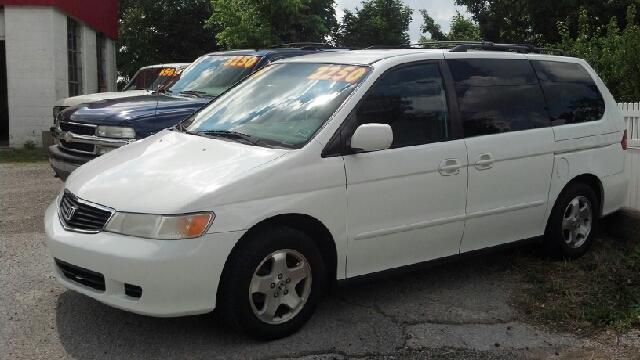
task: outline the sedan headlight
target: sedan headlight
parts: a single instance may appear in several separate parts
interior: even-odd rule
[[[118,212],[116,212],[112,217],[105,227],[104,231],[145,238],[165,240],[174,240],[199,237],[205,233],[215,217],[214,213],[198,213],[182,215],[158,215]]]
[[[109,126],[102,125],[97,127],[96,135],[100,137],[115,138],[126,138],[124,139],[130,138],[132,139],[136,137],[135,129],[129,127]]]

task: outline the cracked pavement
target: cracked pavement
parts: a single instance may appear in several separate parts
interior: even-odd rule
[[[519,286],[505,259],[506,253],[496,253],[338,289],[325,296],[313,318],[301,331],[287,338],[270,342],[256,341],[231,331],[215,314],[177,318],[155,318],[137,315],[112,308],[58,285],[53,278],[50,257],[44,243],[42,219],[44,211],[63,185],[46,163],[33,165],[5,165],[0,168],[0,180],[1,302],[0,320],[2,339],[0,354],[3,359],[170,359],[303,359],[307,360],[352,359],[515,359],[561,358],[591,344],[570,334],[553,334],[518,322],[517,313],[508,305],[511,292]]]

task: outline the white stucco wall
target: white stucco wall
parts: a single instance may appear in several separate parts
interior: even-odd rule
[[[42,131],[46,131],[53,125],[52,108],[57,101],[68,97],[67,15],[54,7],[5,6],[5,40],[7,63],[7,79],[9,107],[9,141],[11,147],[20,147],[29,139],[41,145]],[[81,37],[82,89],[84,94],[97,92],[96,31],[79,21]],[[115,91],[116,87],[115,52],[114,41],[109,39],[107,45],[107,75],[109,91]]]

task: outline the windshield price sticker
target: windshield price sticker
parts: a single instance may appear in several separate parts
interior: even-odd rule
[[[251,68],[259,59],[259,57],[253,56],[234,56],[230,58],[222,65],[227,66],[238,67]]]
[[[175,76],[175,69],[173,68],[165,68],[160,71],[159,76]]]
[[[314,73],[307,77],[308,80],[316,80],[337,81],[353,83],[356,82],[370,70],[366,67],[350,66],[323,66],[316,69]]]

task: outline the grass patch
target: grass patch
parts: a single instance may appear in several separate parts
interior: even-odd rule
[[[546,325],[560,331],[570,331],[579,333],[612,330],[623,333],[635,328],[640,330],[640,239],[625,241],[605,236],[596,238],[590,250],[580,259],[568,261],[552,261],[535,254],[517,255],[514,260],[515,268],[526,286],[514,295],[514,303],[524,318],[535,323]]]
[[[19,163],[25,163],[44,162],[48,160],[48,153],[47,148],[35,147],[37,148],[10,149],[4,149],[0,150],[0,164]]]

